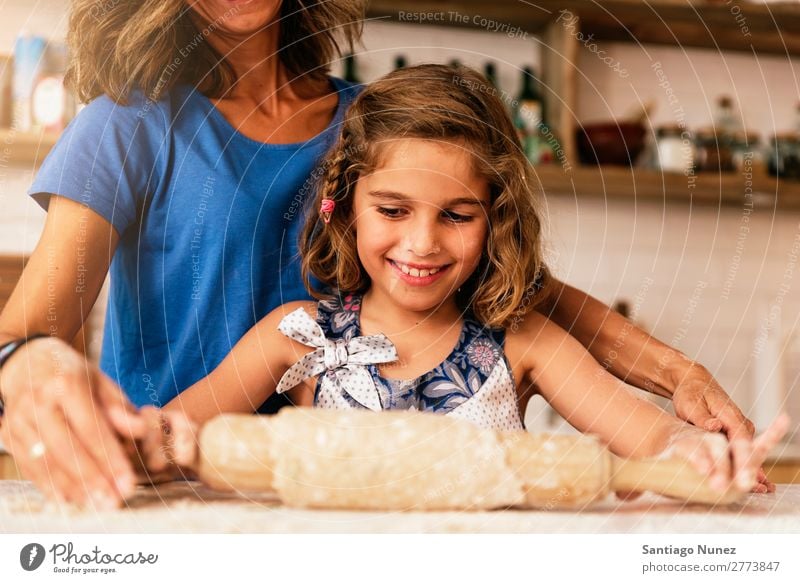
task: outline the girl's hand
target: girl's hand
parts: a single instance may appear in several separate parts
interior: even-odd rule
[[[84,505],[90,504],[99,511],[117,507],[124,498],[132,494],[135,487],[135,474],[122,445],[127,437],[127,427],[137,422],[138,414],[119,387],[66,342],[54,337],[33,339],[10,358],[0,372],[0,385],[5,403],[5,413],[0,423],[0,439],[12,455],[22,475],[33,482],[48,498]]]
[[[723,432],[732,441],[741,438],[752,440],[755,432],[753,423],[746,417],[705,367],[685,358],[686,365],[672,373],[674,390],[672,396],[676,416],[708,431]],[[768,481],[762,468],[758,468],[757,481],[752,492],[759,493],[775,492],[775,485]]]
[[[777,445],[789,427],[789,417],[784,413],[777,418],[764,433],[754,439],[743,437],[736,437],[729,441],[720,433],[710,433],[687,424],[683,425],[672,434],[667,446],[659,456],[661,458],[678,457],[688,460],[699,472],[708,476],[710,486],[720,491],[724,491],[731,487],[744,492],[750,491],[756,484],[759,469],[771,449]]]

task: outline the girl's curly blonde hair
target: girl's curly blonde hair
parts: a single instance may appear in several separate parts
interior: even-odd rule
[[[310,294],[319,299],[332,297],[311,285],[312,276],[338,294],[363,293],[371,283],[358,257],[352,222],[353,199],[356,181],[380,166],[382,143],[405,138],[415,138],[454,142],[472,151],[476,170],[490,185],[491,201],[487,242],[479,266],[457,293],[457,301],[462,310],[470,309],[479,321],[490,327],[507,327],[546,300],[552,289],[552,279],[544,261],[537,193],[534,189],[531,168],[521,149],[515,128],[494,88],[483,76],[469,68],[438,65],[422,65],[397,70],[366,87],[346,113],[338,141],[323,160],[316,195],[310,203],[300,242],[303,279]],[[335,200],[335,209],[326,225],[319,214],[323,199]]]
[[[118,103],[125,103],[133,90],[141,90],[148,98],[156,100],[175,83],[189,84],[209,97],[220,97],[228,91],[235,81],[233,70],[205,39],[221,22],[212,22],[200,29],[193,19],[186,0],[73,0],[67,38],[71,54],[66,81],[85,103],[104,93]],[[282,0],[280,11],[280,37],[277,55],[292,78],[304,75],[315,81],[325,80],[329,71],[329,63],[340,50],[341,41],[351,50],[361,36],[366,0]],[[236,11],[235,4],[228,13]]]

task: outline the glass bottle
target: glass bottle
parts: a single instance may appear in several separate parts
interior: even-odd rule
[[[526,155],[533,165],[539,163],[541,144],[540,128],[543,122],[543,102],[535,83],[536,78],[534,69],[530,67],[525,67],[522,74],[522,87],[517,100],[514,120]]]
[[[495,89],[499,89],[496,67],[494,62],[489,61],[484,66],[484,75],[489,82]]]
[[[359,84],[361,83],[357,71],[357,64],[355,56],[351,53],[349,53],[344,56],[344,80],[352,83]]]
[[[714,126],[717,133],[718,142],[728,144],[733,141],[733,137],[744,129],[739,116],[737,116],[733,105],[733,100],[728,96],[720,96],[717,101],[713,119]]]
[[[735,170],[732,147],[733,141],[733,137],[727,137],[719,132],[716,128],[706,128],[697,131],[695,140],[697,168],[699,171],[718,172],[730,172]]]
[[[799,101],[795,107],[794,133],[800,138],[800,103]]]

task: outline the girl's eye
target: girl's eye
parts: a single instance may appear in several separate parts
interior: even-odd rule
[[[449,211],[444,211],[444,214],[447,219],[455,223],[463,223],[471,221],[473,217],[467,215],[463,215]]]
[[[403,209],[397,208],[377,207],[378,212],[383,215],[390,218],[399,218],[403,211]]]

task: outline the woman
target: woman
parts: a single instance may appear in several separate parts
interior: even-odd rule
[[[74,57],[68,78],[88,105],[63,136],[40,171],[30,192],[49,212],[43,235],[0,321],[0,387],[6,408],[1,435],[25,475],[50,496],[112,508],[132,492],[136,479],[125,452],[159,416],[143,405],[159,406],[213,370],[243,334],[274,307],[291,300],[306,299],[295,254],[301,209],[315,179],[314,167],[332,141],[341,114],[358,89],[328,76],[327,65],[338,50],[337,37],[350,47],[359,36],[364,1],[343,0],[306,4],[300,0],[78,1],[74,3],[69,35]],[[709,430],[752,435],[752,426],[704,368],[645,334],[595,300],[564,284],[543,311],[574,334],[614,374],[632,384],[673,398],[679,416]],[[110,265],[111,289],[99,370],[68,345],[95,301]]]

